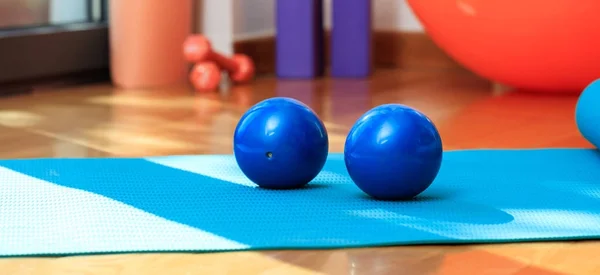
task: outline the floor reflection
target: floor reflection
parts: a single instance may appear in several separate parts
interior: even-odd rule
[[[330,106],[324,114],[325,119],[336,123],[352,125],[362,114],[359,112],[362,110],[366,111],[373,107],[372,105],[371,82],[367,79],[331,79],[328,84],[329,96],[327,102]]]
[[[438,125],[445,145],[447,149],[486,148],[529,148],[552,147],[590,147],[591,145],[579,134],[574,117],[575,108],[578,97],[574,95],[560,95],[536,94],[517,91],[511,93],[485,98],[472,103],[461,109],[442,123]]]
[[[320,83],[313,80],[278,80],[276,83],[276,96],[281,97],[287,97],[295,99],[300,101],[304,103],[310,107],[318,114],[322,114],[322,104],[321,95],[323,94]]]

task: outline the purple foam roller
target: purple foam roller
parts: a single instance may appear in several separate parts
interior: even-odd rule
[[[323,59],[323,38],[324,34],[323,25],[323,7],[322,0],[277,0],[276,5],[276,73],[279,78],[314,78],[322,75],[324,70]]]
[[[369,76],[371,72],[371,0],[332,0],[332,11],[331,58],[331,75],[334,77],[363,78]]]

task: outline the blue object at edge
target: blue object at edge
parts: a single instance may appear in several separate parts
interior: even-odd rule
[[[575,118],[580,133],[597,148],[600,148],[600,78],[587,86],[581,94],[576,107]]]

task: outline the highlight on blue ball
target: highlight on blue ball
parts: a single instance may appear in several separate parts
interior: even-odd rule
[[[423,192],[432,184],[438,173],[441,166],[443,151],[441,138],[437,129],[429,118],[417,110],[401,104],[386,104],[375,107],[363,114],[352,127],[345,142],[344,155],[346,167],[350,177],[359,188],[365,193],[376,199],[385,200],[404,200],[413,198]]]
[[[315,112],[302,102],[291,98],[275,97],[259,102],[244,113],[237,125],[234,134],[233,143],[234,155],[238,165],[247,178],[261,187],[271,189],[289,189],[303,187],[313,180],[320,172],[324,166],[328,155],[329,145],[328,134],[324,125]]]

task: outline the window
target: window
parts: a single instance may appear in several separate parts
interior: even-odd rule
[[[108,71],[108,22],[107,14],[108,0],[0,0],[0,85],[8,83],[20,82],[102,70]]]

